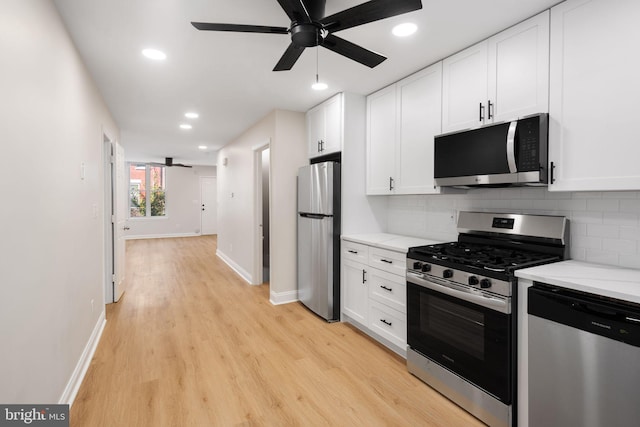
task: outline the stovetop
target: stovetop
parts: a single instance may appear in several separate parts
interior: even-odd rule
[[[445,265],[455,268],[471,267],[493,272],[512,275],[514,270],[561,260],[562,257],[552,254],[520,249],[495,246],[488,244],[483,244],[457,241],[453,242],[409,248],[408,258]]]

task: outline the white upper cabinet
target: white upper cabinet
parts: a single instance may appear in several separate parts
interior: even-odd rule
[[[476,127],[486,124],[511,120],[531,114],[548,112],[549,64],[549,12],[545,11],[486,40],[445,59],[443,63],[443,95],[442,128],[443,133]]]
[[[367,195],[390,194],[421,194],[438,193],[440,189],[434,186],[433,169],[433,140],[435,135],[441,133],[442,63],[437,63],[394,84],[369,96],[367,100]]]
[[[636,0],[569,0],[551,9],[550,95],[549,160],[553,166],[553,181],[549,186],[550,191],[575,191],[640,190],[640,146],[635,128],[640,116],[640,85],[638,81],[640,74],[640,50],[638,44],[640,37],[640,2]]]
[[[343,115],[342,94],[337,94],[321,104],[313,108],[307,112],[308,147],[310,158],[342,151],[342,121]]]
[[[367,97],[367,158],[366,162],[367,178],[367,194],[393,194],[393,177],[395,173],[395,149],[396,127],[396,86],[392,85]]]

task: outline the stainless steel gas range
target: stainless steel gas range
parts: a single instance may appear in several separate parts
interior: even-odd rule
[[[407,365],[409,371],[490,426],[514,426],[515,422],[517,355],[516,323],[517,291],[515,269],[559,261],[568,257],[569,222],[565,217],[553,216],[470,212],[460,212],[458,220],[458,240],[454,242],[410,248],[407,255]]]

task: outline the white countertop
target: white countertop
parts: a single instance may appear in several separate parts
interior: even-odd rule
[[[442,242],[438,241],[421,238],[384,233],[376,233],[374,234],[363,234],[343,235],[341,239],[376,247],[377,247],[394,251],[406,253],[410,247],[428,245]]]
[[[571,260],[518,270],[515,276],[522,278],[576,290],[582,291],[633,302],[640,303],[640,270],[609,265],[597,264]]]

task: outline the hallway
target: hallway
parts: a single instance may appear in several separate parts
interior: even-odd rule
[[[100,343],[71,411],[71,426],[281,426],[285,425],[376,426],[473,426],[482,424],[406,372],[404,361],[349,325],[341,323],[327,324],[298,303],[276,306],[270,305],[268,285],[249,286],[216,256],[216,236],[186,238],[133,240],[127,242],[127,290],[120,302],[107,306],[107,323]]]

